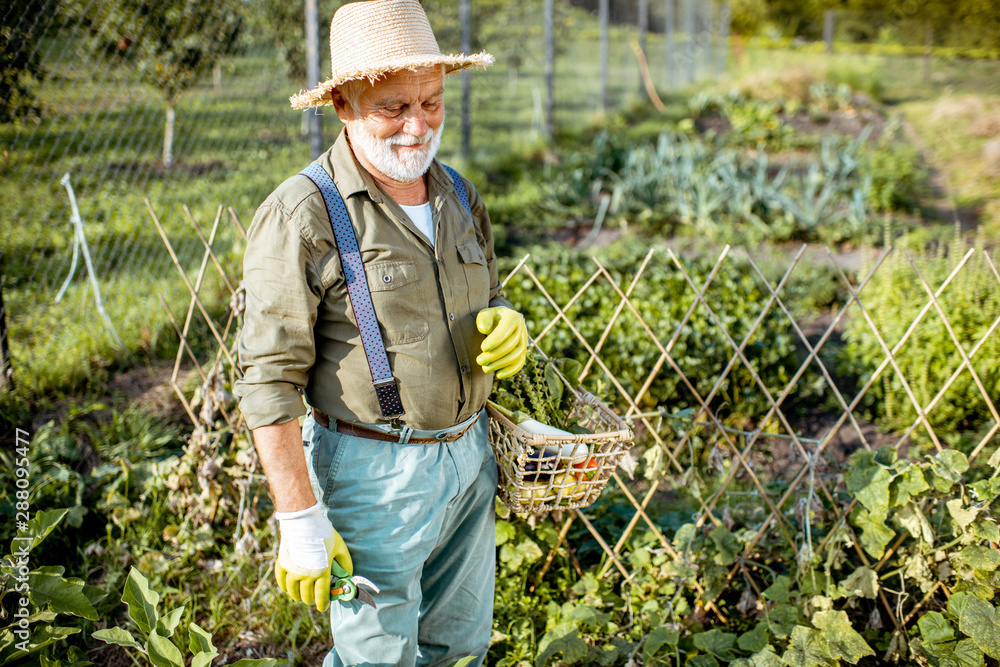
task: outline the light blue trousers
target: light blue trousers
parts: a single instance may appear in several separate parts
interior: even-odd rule
[[[302,429],[313,489],[328,509],[328,517],[351,551],[355,574],[366,577],[379,587],[376,610],[356,600],[332,602],[330,612],[334,647],[324,660],[324,667],[339,667],[343,665],[412,666],[449,665],[466,656],[475,655],[474,667],[483,664],[491,637],[495,568],[494,499],[497,481],[496,461],[488,440],[488,420],[485,414],[459,439],[452,443],[400,444],[347,436],[321,427],[309,416]]]

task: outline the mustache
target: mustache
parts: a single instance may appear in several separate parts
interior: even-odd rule
[[[404,133],[391,136],[384,140],[387,145],[392,146],[396,145],[405,146],[409,146],[422,145],[430,142],[434,136],[434,129],[428,129],[427,133],[421,136]]]

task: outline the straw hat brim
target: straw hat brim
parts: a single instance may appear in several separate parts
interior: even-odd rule
[[[366,79],[373,82],[384,76],[404,70],[415,70],[423,68],[444,65],[448,74],[469,68],[485,69],[494,63],[494,57],[486,52],[469,55],[447,55],[429,54],[424,58],[410,55],[384,61],[367,68],[337,74],[312,89],[301,91],[289,98],[292,107],[297,110],[333,104],[332,89],[350,80]]]

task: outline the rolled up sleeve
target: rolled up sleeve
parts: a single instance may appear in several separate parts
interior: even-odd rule
[[[316,356],[314,327],[322,294],[316,269],[315,248],[301,231],[294,217],[281,207],[265,203],[257,212],[250,230],[244,261],[244,282],[246,293],[246,309],[238,346],[239,362],[244,375],[234,386],[240,408],[250,428],[283,423],[296,419],[306,412],[300,390],[305,387]]]

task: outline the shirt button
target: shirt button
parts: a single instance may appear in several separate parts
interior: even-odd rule
[[[449,313],[449,319],[453,321],[455,320],[455,316],[454,313]]]
[[[462,366],[461,368],[461,372],[464,374],[466,374],[469,372],[469,368],[466,366]]]
[[[437,258],[436,260],[439,265],[443,264],[443,259],[441,258]]]
[[[383,277],[383,281],[386,283],[390,283],[392,280],[392,276],[390,275],[384,275]]]

